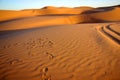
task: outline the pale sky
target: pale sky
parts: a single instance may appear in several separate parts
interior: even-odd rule
[[[85,6],[98,7],[107,6],[111,6],[120,4],[120,0],[0,0],[0,9],[10,10],[14,10],[27,9],[36,9],[41,8],[45,6],[51,6],[62,7],[60,6],[67,7],[74,7]]]

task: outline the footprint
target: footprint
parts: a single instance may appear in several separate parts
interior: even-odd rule
[[[37,53],[30,51],[29,50],[28,55],[32,56],[36,56],[37,54]]]
[[[16,46],[19,44],[17,43],[13,44]]]
[[[3,48],[4,49],[10,48],[12,46],[10,45],[4,45]]]
[[[46,67],[42,69],[42,80],[51,80],[51,75],[49,76],[47,75],[48,69],[47,67]]]
[[[53,42],[51,41],[49,41],[48,44],[51,48],[53,46]]]
[[[13,65],[19,62],[24,62],[18,59],[15,59],[9,62],[11,63],[9,64]]]
[[[50,56],[48,57],[51,59],[53,59],[55,56],[54,55],[48,52],[45,53]]]
[[[48,68],[46,67],[42,69],[43,74],[44,73],[48,72]]]

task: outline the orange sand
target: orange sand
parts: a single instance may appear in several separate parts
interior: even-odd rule
[[[0,13],[0,80],[120,80],[120,21],[120,8],[115,6],[111,9],[105,8],[101,8],[81,7],[71,8],[63,7],[59,8],[50,6],[41,9],[14,11],[9,11],[1,10]]]

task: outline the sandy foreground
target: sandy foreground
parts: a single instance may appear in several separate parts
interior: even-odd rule
[[[118,7],[116,10],[116,8],[111,11],[96,13],[94,13],[94,15],[89,12],[89,14],[78,15],[78,10],[77,10],[75,15],[68,14],[66,15],[54,15],[38,16],[34,15],[30,16],[27,13],[24,18],[22,13],[22,16],[15,12],[17,16],[9,17],[5,15],[4,17],[0,19],[1,20],[0,25],[0,80],[120,80],[120,21],[119,23],[120,17],[116,13],[115,17],[110,17],[106,16],[109,14],[113,16],[113,12],[115,15],[115,12],[119,12],[120,10]],[[92,22],[96,21],[98,22],[96,19],[100,19],[100,21],[104,19],[105,22],[105,20],[109,20],[112,22],[96,23],[89,23]],[[81,22],[88,22],[88,23],[77,24]],[[96,18],[93,21],[93,17]],[[96,16],[99,15],[101,16]]]

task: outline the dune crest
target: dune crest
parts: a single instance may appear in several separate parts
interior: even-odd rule
[[[49,6],[45,6],[47,7],[43,7],[42,9],[55,9],[57,7]]]

